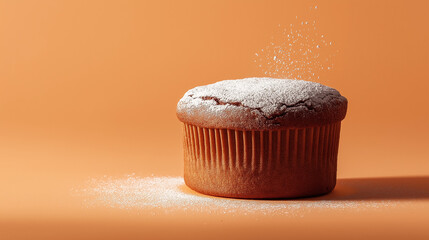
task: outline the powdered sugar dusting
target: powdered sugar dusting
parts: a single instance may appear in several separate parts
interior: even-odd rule
[[[185,111],[205,104],[210,106],[213,112],[219,111],[220,112],[231,106],[240,107],[240,106],[255,109],[259,109],[264,115],[269,117],[284,111],[288,106],[292,106],[300,102],[308,101],[309,104],[317,105],[322,103],[325,96],[330,95],[340,97],[340,94],[336,90],[318,83],[300,80],[279,79],[271,78],[246,78],[235,80],[227,80],[203,86],[196,87],[188,91],[178,103],[178,111]]]
[[[264,200],[244,200],[212,197],[194,193],[185,186],[183,178],[179,177],[138,177],[134,175],[130,175],[123,178],[113,178],[107,177],[100,179],[91,179],[85,187],[75,191],[84,197],[87,206],[105,206],[113,208],[140,210],[147,213],[148,211],[165,210],[164,212],[173,214],[178,211],[230,214],[256,214],[271,215],[275,214],[282,215],[301,214],[307,211],[329,209],[343,210],[352,209],[356,210],[382,208],[395,206],[395,202],[387,201],[330,200],[305,199],[293,200],[278,200],[274,201]]]

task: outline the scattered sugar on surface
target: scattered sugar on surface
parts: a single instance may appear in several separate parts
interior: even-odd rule
[[[280,33],[276,39],[273,38],[270,44],[256,53],[254,61],[261,70],[264,75],[272,77],[294,79],[300,79],[312,81],[318,80],[322,71],[331,70],[333,67],[333,59],[338,51],[335,48],[334,42],[329,40],[325,35],[319,33],[316,19],[318,6],[311,7],[310,15],[306,19],[295,16],[295,21],[286,27],[279,25],[279,29]]]
[[[140,210],[146,212],[150,211],[163,210],[166,214],[178,212],[178,211],[208,213],[237,214],[251,214],[253,213],[267,215],[299,215],[306,211],[321,210],[343,210],[352,209],[358,211],[365,209],[385,208],[395,206],[395,202],[389,201],[329,200],[314,199],[284,200],[252,200],[221,198],[202,195],[194,192],[186,187],[183,178],[179,177],[138,177],[134,175],[130,175],[122,178],[116,178],[106,177],[99,179],[91,179],[85,186],[73,191],[84,198],[87,207],[96,206],[102,206],[136,211]]]

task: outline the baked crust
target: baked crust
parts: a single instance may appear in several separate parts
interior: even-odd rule
[[[278,79],[270,78],[245,78],[247,79],[227,80],[194,88],[185,93],[178,103],[177,108],[177,116],[181,122],[197,126],[209,128],[218,128],[244,130],[269,130],[289,128],[293,127],[297,128],[301,127],[318,126],[341,121],[345,117],[347,109],[347,99],[336,90],[318,83],[299,80]]]

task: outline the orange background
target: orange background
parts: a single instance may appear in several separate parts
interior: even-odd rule
[[[311,6],[318,5],[317,20],[319,31],[335,41],[338,50],[333,71],[321,74],[320,82],[338,89],[349,101],[348,114],[342,125],[339,157],[338,178],[390,178],[393,185],[400,177],[418,189],[429,184],[429,93],[429,1],[266,1],[1,1],[0,11],[0,239],[33,237],[48,238],[116,237],[133,236],[215,237],[244,236],[252,238],[263,236],[346,237],[380,237],[429,236],[427,225],[429,218],[429,194],[421,196],[419,203],[412,209],[400,208],[382,212],[360,214],[354,211],[313,213],[305,217],[278,217],[214,216],[202,213],[190,216],[164,215],[153,217],[103,207],[91,209],[81,207],[79,200],[69,196],[69,189],[92,177],[117,176],[134,173],[139,176],[181,176],[183,172],[181,125],[175,115],[175,105],[188,88],[221,80],[264,75],[253,61],[255,54],[279,34],[278,24],[285,25],[295,21],[295,16],[306,16]],[[397,198],[414,199],[411,190],[400,194]]]

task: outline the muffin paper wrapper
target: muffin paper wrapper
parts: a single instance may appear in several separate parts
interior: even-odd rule
[[[226,129],[204,128],[188,124],[184,124],[185,181],[188,186],[201,192],[215,195],[238,196],[261,196],[278,197],[274,192],[282,190],[287,198],[289,189],[292,189],[290,196],[319,194],[321,188],[332,190],[335,185],[337,164],[337,157],[341,122],[306,128],[290,128],[278,130],[248,131]],[[239,185],[247,185],[246,189],[240,189]],[[223,192],[235,192],[231,194],[223,194]],[[288,187],[288,183],[294,184]],[[257,192],[267,192],[259,194]]]
[[[224,171],[247,171],[256,172],[269,171],[273,169],[284,168],[294,168],[302,166],[321,169],[332,168],[335,164],[337,156],[339,142],[340,122],[332,124],[308,128],[293,128],[281,130],[253,131],[246,131],[223,129],[202,128],[184,123],[184,138],[185,160],[196,169],[202,168],[207,169],[216,169]]]

